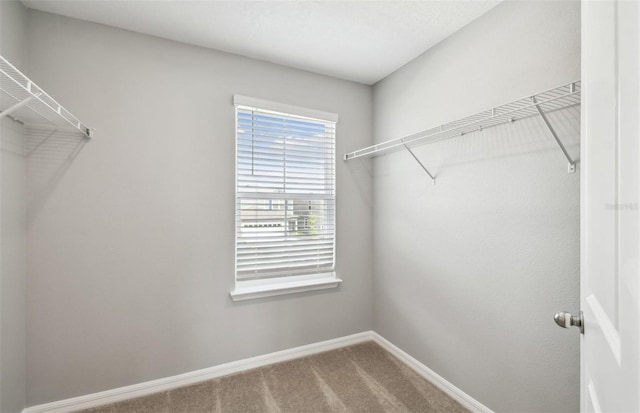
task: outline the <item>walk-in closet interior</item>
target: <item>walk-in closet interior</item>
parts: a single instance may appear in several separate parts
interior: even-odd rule
[[[2,113],[0,280],[0,413],[70,412],[102,406],[163,391],[170,402],[173,388],[311,354],[310,366],[331,350],[356,370],[373,396],[391,394],[379,404],[361,405],[369,411],[411,411],[392,383],[375,382],[379,368],[418,374],[466,410],[493,412],[574,412],[580,410],[580,335],[578,329],[560,329],[553,321],[554,312],[580,310],[580,134],[583,82],[581,78],[581,5],[580,1],[341,2],[253,2],[1,0],[0,4]],[[285,200],[282,188],[267,196],[274,168],[255,178],[270,146],[261,146],[259,128],[279,116],[287,127],[286,153],[293,195]],[[413,39],[386,57],[378,51],[376,64],[359,64],[359,45],[380,43],[375,35],[415,29],[430,11],[431,40]],[[169,23],[211,9],[211,25],[241,17],[235,29],[206,45],[182,33],[207,34],[208,24],[196,19],[189,31]],[[295,411],[270,395],[304,380],[238,381],[235,388],[257,386],[272,411]],[[352,376],[324,376],[318,366],[311,381],[339,406],[353,412],[340,392]],[[278,45],[246,22],[273,29],[295,44],[317,45],[310,37],[322,35],[327,47],[308,46],[298,61],[285,55],[298,51],[284,39]],[[284,261],[305,264],[303,274],[272,285],[270,271]],[[268,245],[269,256],[256,258],[263,237],[284,229],[290,236]],[[265,41],[243,50],[222,47],[248,36]],[[395,357],[377,365],[370,340]],[[262,190],[245,192],[246,167]],[[396,56],[418,45],[423,48],[399,63]],[[312,149],[296,149],[298,132]],[[336,31],[325,30],[319,18],[332,20]],[[447,411],[455,405],[443,400],[434,411]],[[278,47],[284,51],[280,61],[268,53]],[[311,192],[295,187],[315,180]],[[251,161],[244,159],[245,144],[251,146]],[[340,60],[353,71],[334,69]],[[312,166],[321,152],[323,167]],[[351,30],[354,37],[335,40]],[[372,359],[356,354],[350,344]]]

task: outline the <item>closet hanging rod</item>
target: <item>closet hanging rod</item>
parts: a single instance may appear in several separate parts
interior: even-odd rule
[[[52,125],[56,128],[70,129],[79,131],[85,138],[93,138],[93,130],[86,125],[73,115],[2,56],[0,56],[0,90],[2,94],[2,106],[0,110],[0,118],[8,117],[24,124],[42,124],[44,120],[46,124]]]
[[[541,116],[569,162],[570,173],[574,163],[568,156],[564,147],[551,127],[546,118],[545,114],[563,109],[580,105],[581,81],[575,81],[546,91],[501,105],[458,120],[425,130],[400,138],[392,139],[351,152],[344,155],[345,161],[362,157],[366,158],[380,156],[393,151],[405,148],[409,145],[417,145],[431,143],[459,136],[534,116]]]

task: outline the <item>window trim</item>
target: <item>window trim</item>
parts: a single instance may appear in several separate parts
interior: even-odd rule
[[[236,288],[229,293],[233,301],[239,301],[263,298],[272,296],[335,288],[339,286],[342,280],[338,278],[335,271],[332,272],[306,275],[279,277],[236,282]]]
[[[246,106],[261,110],[280,112],[303,117],[313,118],[320,120],[337,123],[339,119],[338,114],[292,105],[276,102],[255,98],[239,95],[234,95],[233,101],[234,107],[239,106]]]
[[[300,275],[294,275],[248,280],[237,280],[237,260],[234,269],[234,290],[230,291],[230,296],[233,301],[239,301],[318,290],[337,288],[343,281],[337,277],[335,266],[335,252],[337,240],[337,224],[334,230],[334,263],[333,270],[329,272]],[[238,202],[237,181],[237,164],[238,160],[237,147],[237,124],[238,106],[250,107],[257,110],[277,112],[324,121],[337,123],[339,118],[337,114],[313,109],[239,95],[235,94],[233,99],[235,118],[235,128],[234,132],[236,141],[235,145],[236,149],[234,163],[235,189],[234,203]],[[234,228],[234,261],[237,259],[237,228]],[[337,194],[334,193],[334,205],[337,205]],[[236,214],[237,206],[234,206],[234,214]]]

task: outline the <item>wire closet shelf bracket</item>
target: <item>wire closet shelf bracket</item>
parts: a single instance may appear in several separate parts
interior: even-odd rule
[[[568,163],[568,173],[575,173],[575,164],[561,140],[547,117],[548,113],[580,105],[581,99],[581,81],[575,81],[543,92],[483,111],[473,115],[407,136],[390,140],[351,152],[344,155],[344,161],[359,158],[369,158],[383,155],[401,149],[406,149],[435,183],[435,177],[417,157],[410,147],[449,139],[496,126],[535,116],[540,116],[547,130],[556,143],[562,154]]]
[[[45,124],[52,125],[56,128],[76,130],[87,138],[92,138],[94,130],[90,128],[73,115],[2,56],[0,56],[0,89],[2,93],[2,105],[0,113],[0,118],[8,117],[23,124]]]

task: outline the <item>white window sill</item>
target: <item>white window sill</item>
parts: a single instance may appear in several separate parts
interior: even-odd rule
[[[298,293],[317,290],[336,288],[343,280],[336,278],[335,273],[328,273],[321,276],[305,277],[288,277],[280,279],[236,282],[236,288],[229,293],[233,301],[250,300],[273,296]]]

